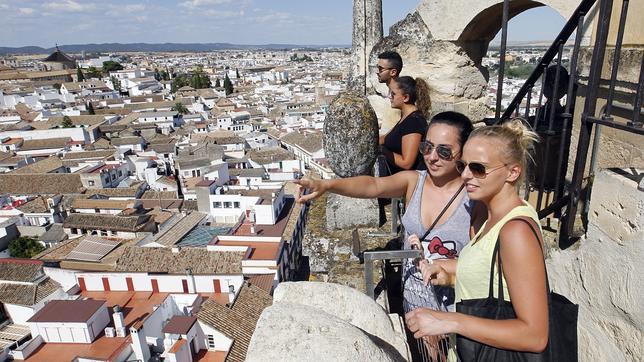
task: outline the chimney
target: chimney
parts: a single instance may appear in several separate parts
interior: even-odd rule
[[[132,340],[131,345],[137,360],[142,361],[147,361],[151,358],[150,349],[146,341],[146,337],[145,333],[143,329],[143,323],[139,321],[130,327],[130,332]]]
[[[235,289],[234,285],[230,284],[229,283],[228,289],[229,287],[229,302],[232,303],[234,302],[235,298]]]
[[[120,337],[125,337],[126,333],[125,325],[124,320],[123,314],[119,305],[115,305],[113,309],[113,318],[115,327],[116,335]]]
[[[196,293],[196,285],[194,276],[191,268],[186,268],[186,274],[188,278],[188,289],[189,293]]]

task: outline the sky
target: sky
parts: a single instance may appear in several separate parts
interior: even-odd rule
[[[136,1],[116,0],[111,1],[91,0],[0,0],[0,46],[14,47],[33,45],[48,48],[59,44],[112,43],[140,43],[206,43],[265,44],[273,43],[307,45],[350,45],[352,28],[352,0],[140,0]],[[510,40],[552,40],[564,24],[564,19],[551,9],[544,7],[530,10],[517,16],[509,23]],[[383,21],[386,34],[391,25],[402,19],[418,5],[419,0],[383,0]]]

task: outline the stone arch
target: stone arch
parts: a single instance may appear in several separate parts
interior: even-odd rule
[[[475,63],[479,64],[487,49],[490,42],[501,29],[503,13],[503,3],[500,2],[485,9],[472,18],[460,35],[457,41],[468,53]],[[538,7],[547,6],[543,1],[531,1],[511,1],[509,4],[509,20],[517,15],[527,10]],[[562,15],[561,11],[555,10],[561,15],[566,19],[566,15]]]
[[[478,23],[497,23],[500,30],[503,0],[422,0],[417,9],[423,20],[427,25],[434,38],[438,40],[457,41],[476,19]],[[566,19],[570,17],[578,5],[577,1],[565,0],[510,0],[510,17],[532,8],[542,6],[549,6]],[[482,15],[488,16],[483,20]]]

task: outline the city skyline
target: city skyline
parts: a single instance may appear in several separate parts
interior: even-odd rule
[[[30,0],[24,1],[0,0],[0,9],[6,16],[0,27],[0,44],[7,47],[36,46],[50,48],[57,44],[112,43],[221,43],[250,44],[347,45],[351,43],[352,2],[344,0],[333,0],[325,2],[305,2],[293,0],[271,0],[265,1],[249,0],[235,1],[231,0],[149,1],[115,1],[108,4],[90,1],[60,0],[47,2]],[[540,41],[553,39],[565,20],[551,8],[541,6],[518,15],[509,22],[509,41]],[[397,2],[386,0],[383,4],[383,23],[386,35],[390,26],[401,20],[416,8],[419,0],[402,0]]]

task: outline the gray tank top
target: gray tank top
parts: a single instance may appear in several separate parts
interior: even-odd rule
[[[421,240],[424,255],[426,259],[457,258],[460,251],[470,241],[469,229],[474,201],[469,199],[467,192],[463,191],[464,195],[459,199],[454,200],[459,205],[444,223],[435,226],[425,240]],[[423,285],[421,272],[414,265],[412,260],[403,260],[403,283],[404,305],[406,313],[419,307],[427,307],[436,310],[454,310],[454,289],[450,287],[428,286]],[[421,202],[424,182],[428,171],[419,171],[419,178],[412,196],[409,201],[405,212],[401,219],[402,224],[405,230],[404,249],[410,249],[409,236],[415,234],[420,237],[427,231],[421,220]],[[437,205],[436,208],[442,209],[445,205]]]

